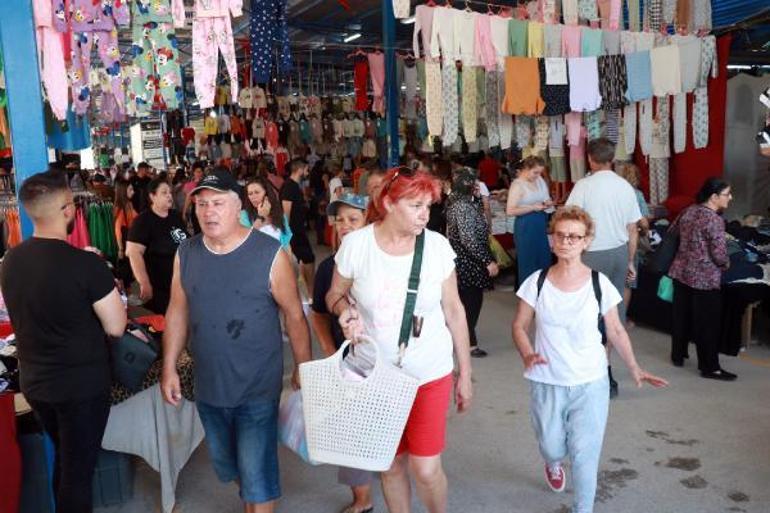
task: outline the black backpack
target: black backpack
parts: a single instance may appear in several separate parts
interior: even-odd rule
[[[603,317],[601,312],[602,294],[600,283],[599,272],[592,269],[591,274],[592,284],[595,297],[599,306],[598,323],[598,328],[602,337],[602,344],[606,345],[606,331]],[[537,280],[537,294],[536,298],[538,298],[545,282],[545,280],[550,269],[550,267],[542,270]]]

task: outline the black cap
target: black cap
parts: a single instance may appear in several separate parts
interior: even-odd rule
[[[220,192],[225,192],[232,191],[240,196],[242,192],[242,188],[238,183],[234,176],[228,171],[224,170],[215,170],[206,176],[205,176],[191,192],[192,196],[204,189],[208,189]]]

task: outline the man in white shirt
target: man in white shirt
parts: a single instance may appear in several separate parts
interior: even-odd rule
[[[591,173],[577,182],[567,201],[567,205],[576,205],[587,211],[591,216],[595,224],[595,236],[588,250],[583,255],[583,262],[593,269],[606,275],[622,296],[627,278],[633,280],[636,275],[633,257],[637,248],[638,239],[637,222],[642,218],[634,191],[628,182],[616,174],[612,169],[616,145],[606,138],[598,138],[590,141],[587,146],[588,161]],[[617,384],[612,378],[610,368],[611,395],[617,395]],[[622,321],[625,321],[626,305],[620,304],[618,309]]]

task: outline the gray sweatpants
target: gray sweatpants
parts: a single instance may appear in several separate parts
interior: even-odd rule
[[[622,298],[625,286],[629,261],[628,258],[628,246],[625,244],[619,247],[607,250],[597,251],[589,251],[584,253],[582,259],[585,264],[592,269],[602,273],[606,275],[618,291]],[[621,322],[625,322],[626,314],[626,306],[622,301],[618,306],[618,310]]]

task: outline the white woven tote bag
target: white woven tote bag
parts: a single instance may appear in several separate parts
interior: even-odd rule
[[[380,472],[388,470],[392,463],[419,386],[418,380],[406,374],[394,365],[383,360],[376,348],[376,343],[362,336],[362,342],[373,346],[376,357],[372,372],[361,381],[352,381],[343,377],[341,369],[342,357],[350,342],[346,341],[336,353],[329,358],[303,363],[299,367],[308,451],[312,461]]]

